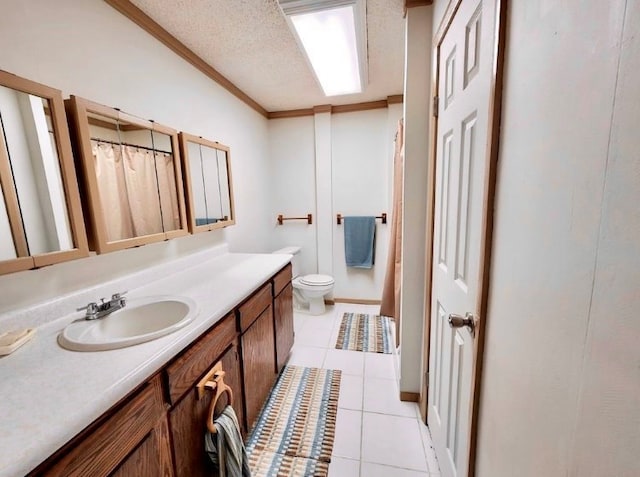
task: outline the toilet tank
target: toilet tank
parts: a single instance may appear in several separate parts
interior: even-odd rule
[[[292,278],[298,277],[300,273],[300,252],[301,248],[298,246],[289,246],[277,250],[271,253],[278,254],[289,254],[293,255],[291,262],[292,266]]]

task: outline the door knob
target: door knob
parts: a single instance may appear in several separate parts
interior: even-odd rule
[[[449,325],[453,328],[459,328],[465,326],[469,328],[472,334],[473,334],[475,330],[476,318],[473,313],[468,312],[463,316],[455,314],[449,314],[448,319]]]

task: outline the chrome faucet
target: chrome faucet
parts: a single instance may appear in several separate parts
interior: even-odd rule
[[[92,320],[102,318],[126,306],[126,298],[123,297],[128,292],[114,293],[108,302],[105,302],[105,298],[101,298],[101,303],[91,302],[87,306],[79,308],[75,311],[81,311],[86,310],[85,317],[86,320]]]

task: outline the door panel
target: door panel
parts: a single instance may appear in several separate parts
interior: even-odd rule
[[[443,477],[468,476],[471,417],[475,347],[475,335],[469,327],[452,327],[449,323],[450,314],[459,315],[460,321],[468,312],[477,318],[479,311],[479,284],[482,255],[482,231],[485,208],[485,189],[490,99],[493,73],[495,0],[462,0],[438,49],[438,113],[436,155],[431,320],[428,421]]]

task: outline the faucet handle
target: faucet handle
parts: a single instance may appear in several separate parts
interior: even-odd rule
[[[128,291],[124,291],[122,292],[116,293],[112,295],[112,300],[116,300],[120,299],[120,298],[128,293]]]
[[[94,302],[90,302],[90,303],[83,307],[75,309],[77,310],[75,311],[82,311],[86,310],[87,311],[87,315],[96,313],[98,310],[97,303]]]

